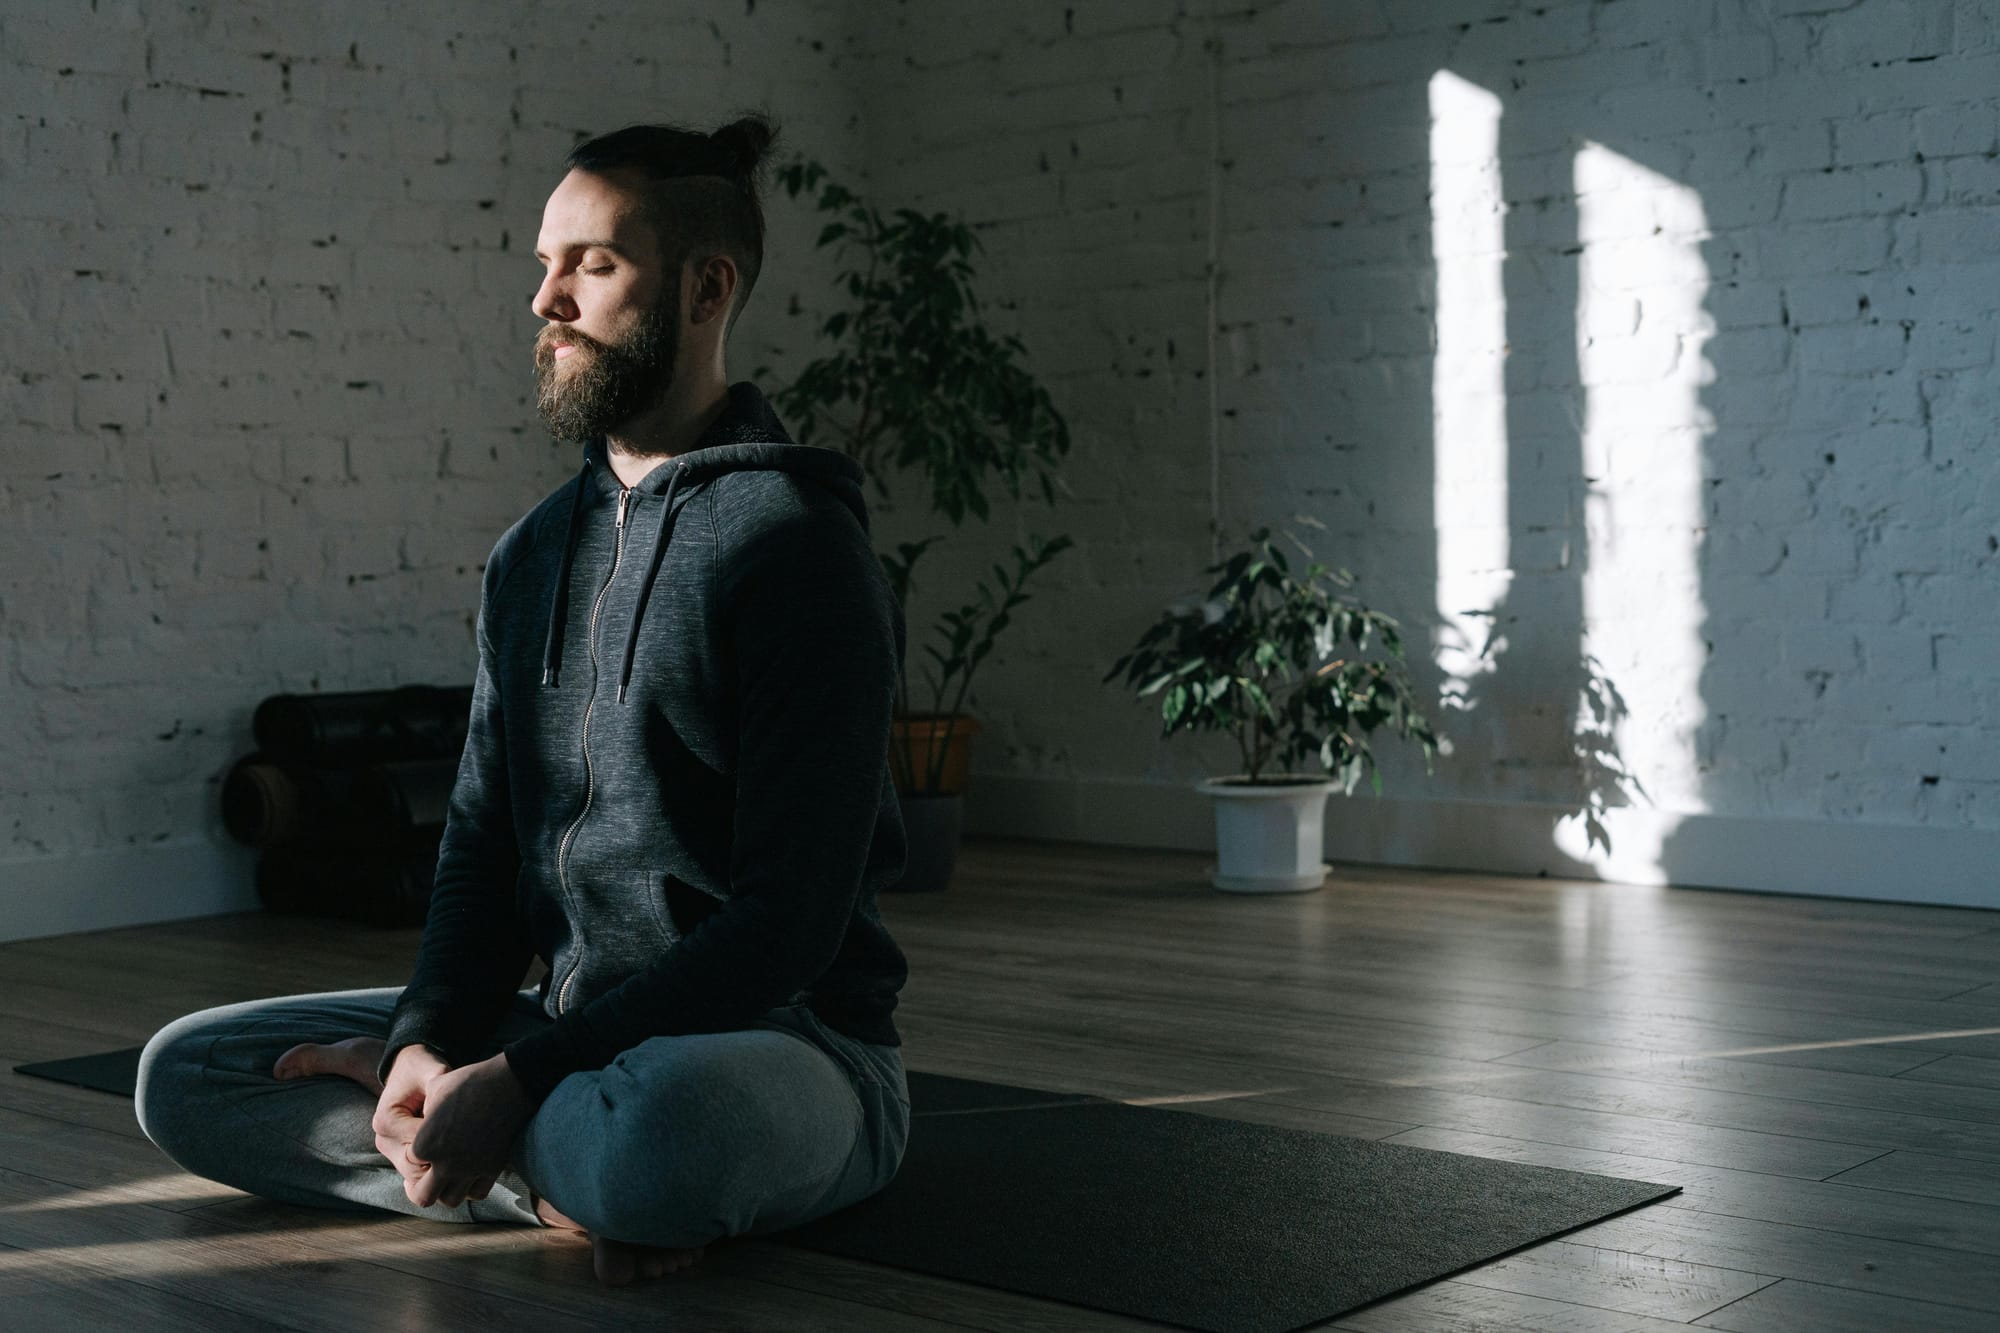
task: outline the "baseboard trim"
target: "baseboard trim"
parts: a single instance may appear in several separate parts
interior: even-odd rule
[[[247,847],[194,840],[112,851],[0,861],[0,942],[258,909],[254,885],[255,851]]]
[[[1846,824],[1618,809],[1602,815],[1611,848],[1591,847],[1574,807],[1481,801],[1394,799],[1362,794],[1328,801],[1325,855],[1335,861],[1994,909],[2000,908],[2000,831],[1877,824]],[[1215,836],[1209,802],[1189,784],[1163,785],[1136,781],[1038,778],[974,773],[967,784],[966,832],[1129,846],[1212,851]]]
[[[1611,850],[1589,847],[1574,809],[1550,805],[1452,800],[1421,801],[1360,795],[1328,801],[1325,854],[1334,861],[1995,909],[2000,907],[2000,830],[1755,819],[1626,809],[1604,812]],[[0,942],[257,909],[254,849],[199,840],[71,856],[0,861]],[[1190,785],[973,774],[967,788],[965,832],[1111,845],[1213,851],[1214,833],[1209,800]]]

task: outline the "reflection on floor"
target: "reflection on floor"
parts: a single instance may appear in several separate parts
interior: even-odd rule
[[[1350,867],[1315,894],[1250,899],[1213,892],[1200,854],[981,839],[969,842],[947,893],[885,897],[882,913],[912,964],[898,1017],[912,1068],[1683,1185],[1684,1194],[1351,1315],[1334,1327],[1370,1330],[1772,1328],[1973,1330],[2000,1324],[2000,914],[1955,909]],[[719,1245],[696,1270],[627,1290],[597,1288],[585,1245],[557,1233],[317,1213],[253,1199],[176,1172],[142,1136],[124,1099],[9,1073],[0,1074],[0,1302],[16,1327],[585,1329],[660,1318],[698,1329],[1134,1329],[1138,1322],[751,1240]],[[0,1055],[7,1065],[129,1045],[187,1010],[269,994],[404,982],[419,933],[251,914],[0,945]]]

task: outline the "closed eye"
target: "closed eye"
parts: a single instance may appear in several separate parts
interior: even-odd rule
[[[579,271],[594,275],[608,273],[612,271],[614,266],[607,266],[592,268],[585,268]]]

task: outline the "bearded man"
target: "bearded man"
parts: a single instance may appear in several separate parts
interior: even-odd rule
[[[192,1013],[158,1032],[142,1054],[136,1112],[151,1141],[189,1171],[266,1197],[314,1206],[568,1227],[590,1235],[597,1278],[613,1285],[685,1267],[711,1239],[790,1228],[878,1192],[900,1167],[911,1117],[893,1010],[908,967],[877,913],[876,894],[901,874],[906,842],[886,756],[905,622],[869,540],[860,466],[841,453],[793,443],[754,383],[727,381],[724,344],[761,269],[764,227],[757,180],[774,128],[755,115],[708,133],[637,125],[579,144],[546,205],[539,235],[535,372],[539,412],[556,438],[582,445],[582,470],[501,535],[483,571],[473,704],[419,955],[409,985],[256,1000]],[[535,957],[548,968],[535,989],[517,989]]]

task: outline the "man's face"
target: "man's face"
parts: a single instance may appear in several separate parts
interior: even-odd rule
[[[546,270],[531,309],[548,323],[537,337],[534,350],[538,409],[550,433],[561,439],[586,439],[615,429],[662,399],[671,385],[679,346],[679,275],[666,274],[653,228],[642,217],[636,195],[608,177],[573,169],[557,187],[547,204],[535,254]]]

